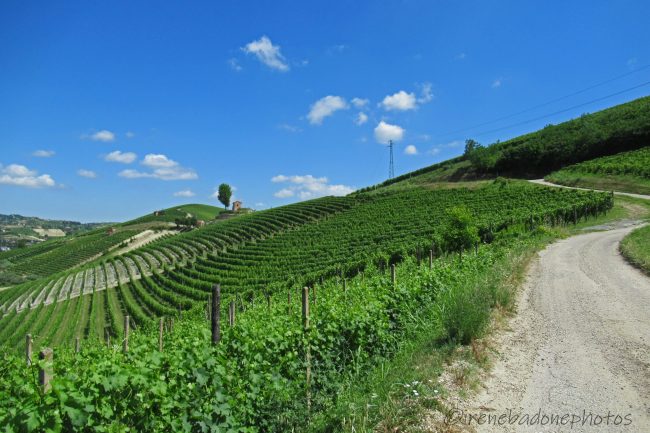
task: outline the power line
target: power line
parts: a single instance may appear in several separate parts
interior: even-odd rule
[[[564,109],[548,114],[531,119],[506,126],[498,128],[493,129],[488,131],[485,131],[471,135],[478,136],[484,135],[522,125],[546,118],[582,107],[588,105],[634,90],[645,86],[650,85],[650,81],[648,81],[637,85],[602,97]]]
[[[497,118],[468,127],[444,133],[436,136],[439,137],[443,137],[467,131],[504,120],[538,109],[583,93],[593,89],[631,75],[644,70],[650,68],[650,63],[627,73],[611,78],[574,92],[528,108],[524,109],[520,111]]]

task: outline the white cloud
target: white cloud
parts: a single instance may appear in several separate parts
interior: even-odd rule
[[[352,99],[351,102],[356,108],[362,108],[368,105],[369,101],[368,99],[364,99],[356,97]]]
[[[455,60],[465,60],[467,56],[466,53],[462,52],[455,56]]]
[[[113,132],[106,130],[102,130],[90,135],[90,139],[94,141],[111,142],[115,140],[115,135]]]
[[[96,173],[94,171],[83,169],[79,169],[77,172],[78,175],[82,177],[93,179],[97,177]]]
[[[502,78],[497,78],[497,79],[493,81],[491,87],[493,88],[497,88],[501,87],[502,83]]]
[[[55,155],[55,152],[51,150],[37,150],[32,153],[32,156],[36,157],[47,158],[51,157]]]
[[[315,102],[310,108],[310,111],[307,116],[311,124],[316,124],[320,125],[325,117],[331,116],[336,111],[349,108],[344,98],[337,96],[328,95]]]
[[[420,98],[416,101],[420,104],[428,103],[432,100],[434,96],[432,90],[432,84],[428,82],[426,82],[421,85],[421,94]]]
[[[355,189],[349,186],[338,184],[331,185],[326,177],[315,177],[311,175],[295,175],[291,176],[277,175],[270,180],[274,183],[290,183],[291,185],[276,192],[274,196],[280,198],[287,198],[297,196],[302,200],[332,195],[339,196],[346,195],[352,193]]]
[[[178,191],[174,193],[173,194],[174,197],[192,197],[196,195],[194,192],[188,189],[189,190],[184,190]]]
[[[390,140],[395,141],[402,141],[405,130],[401,127],[397,125],[393,125],[386,122],[382,120],[377,126],[374,130],[374,133],[376,141],[383,144],[387,144]]]
[[[436,147],[434,147],[427,152],[430,155],[436,155],[440,152],[440,148]]]
[[[127,131],[125,134],[126,137],[129,138],[133,138],[135,135],[136,134],[130,131]]]
[[[302,129],[296,126],[284,123],[279,125],[278,124],[278,128],[288,132],[295,133],[300,132],[303,130]]]
[[[365,113],[361,112],[359,112],[356,119],[355,118],[355,123],[360,126],[361,125],[362,125],[368,121],[368,117]]]
[[[150,172],[145,172],[133,169],[127,169],[120,172],[118,176],[129,179],[144,178],[151,178],[163,180],[193,180],[198,178],[198,174],[192,169],[181,166],[178,162],[172,160],[163,154],[146,154],[141,164],[154,170]]]
[[[417,155],[418,153],[417,148],[413,145],[409,145],[405,147],[404,153],[407,155]]]
[[[165,168],[177,166],[178,164],[177,162],[170,159],[164,154],[147,154],[142,162],[142,164],[149,167],[158,168],[162,167]]]
[[[227,62],[232,69],[238,72],[242,70],[243,69],[239,62],[236,58],[230,58]]]
[[[245,53],[255,55],[257,59],[270,68],[285,72],[289,70],[289,67],[280,51],[280,46],[274,45],[267,36],[263,36],[258,40],[249,43],[244,47],[242,48]]]
[[[122,152],[117,150],[107,154],[104,158],[104,160],[110,162],[116,162],[120,163],[129,164],[133,162],[137,159],[137,155],[132,152]]]
[[[57,185],[49,174],[38,175],[37,171],[29,169],[26,166],[17,164],[11,164],[6,167],[0,166],[0,184],[10,185],[34,188],[49,187],[53,187]]]
[[[288,198],[294,196],[294,192],[292,190],[285,188],[274,193],[274,196],[278,198]]]
[[[392,110],[403,111],[412,110],[417,108],[415,93],[408,93],[402,90],[394,94],[386,96],[383,100],[381,104],[385,110],[391,111]]]

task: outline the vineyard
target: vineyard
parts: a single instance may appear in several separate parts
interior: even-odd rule
[[[534,225],[571,221],[602,212],[611,204],[609,196],[597,196],[579,192],[550,189],[519,183],[496,183],[476,190],[463,189],[437,190],[416,189],[372,195],[360,194],[337,198],[331,197],[256,213],[211,225],[203,229],[159,240],[122,256],[112,257],[98,264],[18,286],[0,293],[0,311],[5,312],[0,322],[0,341],[11,347],[20,347],[26,332],[34,335],[38,346],[55,346],[70,342],[77,336],[84,338],[104,338],[105,334],[121,335],[124,315],[129,315],[135,327],[148,326],[159,316],[172,316],[208,299],[212,285],[219,282],[224,288],[224,294],[242,306],[254,300],[335,277],[354,274],[371,263],[384,268],[404,256],[416,252],[422,256],[432,248],[439,254],[450,249],[442,240],[447,208],[464,204],[475,217],[481,240],[487,243],[500,231],[517,224]]]
[[[613,190],[645,194],[650,194],[650,147],[645,147],[637,150],[594,159],[566,167],[546,177],[553,182],[571,186],[580,186],[600,189]]]
[[[432,190],[418,189],[320,199],[252,214],[155,242],[124,256],[111,258],[94,270],[22,286],[21,291],[36,293],[43,300],[54,292],[58,302],[33,304],[17,312],[16,299],[32,299],[0,292],[7,313],[0,321],[0,338],[8,349],[0,374],[0,423],[22,430],[53,428],[71,431],[114,431],[130,425],[138,431],[194,430],[265,431],[305,430],[305,417],[312,417],[312,428],[326,432],[336,428],[328,414],[343,383],[398,350],[405,337],[434,316],[446,338],[467,342],[486,323],[490,306],[498,302],[498,293],[476,280],[506,259],[511,247],[542,224],[568,224],[607,211],[613,203],[610,195],[539,187],[523,183],[496,182],[478,189]],[[39,363],[28,369],[12,349],[24,350],[25,335],[31,333],[35,350],[43,346],[55,347],[56,357],[51,398],[40,399],[36,383],[30,378]],[[450,231],[450,207],[469,210],[481,243],[459,256],[444,234]],[[205,309],[215,282],[221,285],[222,328],[218,345],[210,345],[210,332]],[[131,336],[129,352],[120,351],[127,315],[129,325],[140,330]],[[81,354],[72,350],[78,336],[83,338]],[[131,404],[134,395],[141,404]]]

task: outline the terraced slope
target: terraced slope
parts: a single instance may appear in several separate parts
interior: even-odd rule
[[[155,317],[172,315],[206,300],[212,283],[221,283],[224,295],[243,303],[268,294],[308,284],[334,275],[355,273],[369,263],[387,264],[389,260],[414,251],[427,251],[434,243],[438,252],[446,250],[440,236],[446,225],[448,207],[465,205],[477,218],[483,240],[489,242],[493,233],[519,225],[532,226],[543,222],[556,223],[572,221],[604,211],[612,205],[610,195],[547,188],[521,183],[491,185],[478,189],[435,190],[415,189],[370,195],[360,194],[339,198],[331,197],[278,208],[214,224],[203,229],[164,239],[120,257],[112,258],[94,268],[44,281],[34,282],[17,289],[0,292],[0,302],[5,313],[0,322],[0,342],[17,347],[27,331],[38,336],[37,344],[55,345],[71,341],[74,336],[97,337],[107,330],[116,335],[121,332],[123,315],[130,314],[135,326],[147,326]]]

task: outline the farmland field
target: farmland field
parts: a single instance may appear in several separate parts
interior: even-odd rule
[[[638,150],[616,154],[587,161],[566,167],[545,177],[552,182],[564,185],[605,190],[611,190],[650,195],[650,146]]]
[[[408,189],[321,199],[255,213],[153,243],[124,256],[108,259],[97,270],[29,283],[0,293],[5,314],[0,321],[0,338],[7,352],[20,353],[27,332],[33,335],[34,349],[48,345],[57,351],[55,387],[72,399],[35,401],[30,390],[14,388],[30,372],[14,365],[21,361],[7,353],[4,371],[0,369],[0,394],[12,395],[3,401],[4,407],[39,407],[39,413],[50,414],[59,406],[64,414],[59,420],[46,417],[31,422],[66,426],[81,431],[94,425],[135,426],[139,430],[174,430],[203,423],[239,431],[249,425],[264,431],[282,431],[300,426],[306,401],[315,413],[326,413],[343,382],[382,357],[390,357],[426,315],[440,314],[441,336],[464,342],[481,331],[489,314],[489,303],[498,302],[498,292],[471,292],[469,281],[504,259],[510,247],[545,225],[571,224],[606,212],[612,205],[611,195],[540,187],[522,182],[499,181],[470,189]],[[478,243],[463,253],[447,239],[453,219],[450,209],[466,209],[476,229]],[[215,282],[222,286],[222,340],[218,346],[210,346],[205,306]],[[131,351],[126,356],[101,344],[108,333],[119,346],[125,316],[138,331],[132,336]],[[308,332],[301,331],[300,298],[306,285],[313,314]],[[160,317],[167,317],[164,352],[156,350],[157,324]],[[458,295],[484,299],[474,310],[459,312]],[[143,395],[149,409],[134,407],[121,398],[133,394]],[[26,420],[24,411],[11,412],[1,421],[20,426]],[[232,301],[236,313],[236,327],[228,328],[224,307]],[[76,337],[83,337],[83,356],[69,352]],[[309,347],[310,387],[304,385],[305,354]],[[391,284],[389,268],[396,263],[396,283]],[[476,318],[468,323],[454,319],[468,314]],[[165,385],[186,382],[196,384],[190,388]],[[58,302],[42,303],[54,293]],[[428,265],[430,252],[436,259]],[[172,331],[170,318],[177,319]],[[199,398],[201,407],[192,407]]]

